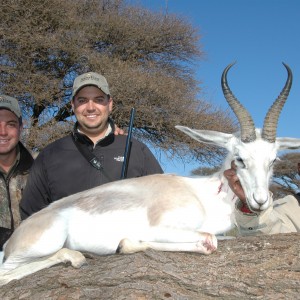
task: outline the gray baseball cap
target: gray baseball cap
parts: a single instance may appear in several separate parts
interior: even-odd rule
[[[109,87],[107,81],[105,77],[97,73],[93,72],[89,72],[81,75],[75,78],[73,85],[72,94],[72,98],[74,97],[79,90],[85,86],[93,85],[94,86],[98,87],[103,92],[107,95],[110,95]]]
[[[4,108],[9,110],[12,111],[19,119],[21,116],[21,110],[17,99],[14,98],[6,95],[0,95],[0,108]]]

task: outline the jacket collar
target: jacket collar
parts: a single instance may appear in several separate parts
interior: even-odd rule
[[[17,171],[21,173],[26,173],[31,167],[34,161],[33,157],[23,144],[20,141],[18,144],[20,151],[20,158],[19,163],[17,167]]]
[[[108,135],[99,141],[97,143],[95,146],[106,146],[110,144],[114,141],[114,137],[115,125],[112,119],[110,117],[108,120],[109,125],[110,125],[112,130],[111,131]],[[92,146],[94,146],[94,144],[91,139],[84,134],[78,131],[78,122],[76,122],[74,126],[73,135],[76,141],[78,141],[81,143],[86,144]]]

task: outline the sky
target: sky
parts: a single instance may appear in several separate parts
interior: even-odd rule
[[[278,96],[286,81],[287,73],[282,63],[283,62],[289,65],[293,73],[293,85],[289,96],[280,116],[277,131],[277,136],[300,137],[299,127],[300,101],[300,0],[131,0],[153,11],[160,11],[175,14],[188,20],[194,27],[198,28],[201,38],[198,46],[205,52],[205,58],[197,63],[196,74],[196,79],[200,81],[202,90],[201,98],[214,104],[224,109],[228,109],[228,105],[225,100],[220,85],[220,78],[223,70],[230,62],[237,62],[228,73],[228,81],[232,91],[242,104],[248,109],[254,120],[256,127],[262,127],[264,118],[268,109]],[[188,176],[192,170],[199,166],[198,162],[183,165],[181,161],[171,161],[163,158],[160,162],[165,172]]]

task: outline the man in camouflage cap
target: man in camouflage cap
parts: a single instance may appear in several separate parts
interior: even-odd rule
[[[21,111],[17,99],[6,95],[0,95],[0,200],[0,250],[2,250],[3,245],[15,228],[19,225],[21,220],[20,217],[19,205],[21,198],[21,193],[25,186],[29,170],[33,162],[33,158],[29,152],[20,141],[20,137],[22,129],[22,120]]]

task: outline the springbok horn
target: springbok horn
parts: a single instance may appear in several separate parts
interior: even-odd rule
[[[228,85],[227,80],[227,74],[228,70],[236,63],[231,63],[233,64],[228,65],[223,72],[221,79],[221,84],[224,96],[237,118],[239,122],[241,131],[241,138],[242,142],[247,143],[254,141],[256,139],[255,126],[251,116],[241,103],[239,102],[231,91]]]
[[[279,116],[289,94],[292,84],[292,72],[288,65],[287,66],[284,62],[283,64],[288,72],[288,77],[284,87],[281,92],[277,99],[274,102],[270,108],[265,118],[263,127],[262,132],[262,138],[267,141],[271,143],[274,143],[276,139],[276,134]]]

